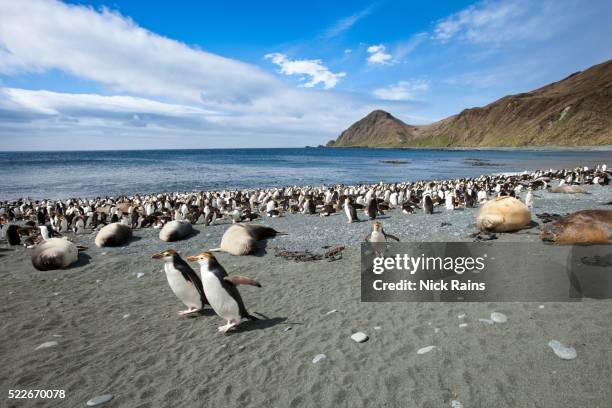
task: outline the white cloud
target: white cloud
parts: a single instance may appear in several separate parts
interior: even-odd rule
[[[88,7],[69,5],[55,1],[32,0],[18,2],[0,1],[0,13],[2,20],[0,27],[0,73],[9,74],[28,72],[42,72],[52,69],[57,69],[76,76],[104,84],[114,91],[158,97],[166,97],[194,103],[229,106],[250,103],[260,95],[268,93],[278,84],[273,77],[253,66],[190,47],[182,43],[161,36],[137,26],[132,20],[105,9],[100,12]]]
[[[496,1],[483,1],[437,22],[434,28],[433,38],[441,42],[447,42],[454,38],[477,44],[490,43],[498,43],[523,40],[541,40],[546,39],[565,26],[564,21],[573,14],[567,11],[573,8],[573,2],[554,2],[550,0],[544,0],[535,2],[526,0],[498,0]]]
[[[310,88],[315,86],[320,83],[323,84],[324,89],[329,89],[334,87],[338,82],[340,78],[347,74],[343,72],[333,73],[319,60],[289,60],[286,55],[279,53],[266,54],[264,58],[271,60],[271,62],[279,66],[280,68],[279,72],[286,75],[301,75],[300,81],[304,81],[301,86]]]
[[[275,76],[255,66],[207,52],[143,29],[130,19],[114,12],[49,0],[11,1],[0,0],[0,74],[8,77],[25,74],[43,82],[45,77],[37,75],[56,70],[67,74],[67,78],[83,79],[94,84],[89,93],[70,93],[0,87],[0,150],[122,148],[208,147],[249,146],[300,146],[324,142],[337,136],[340,131],[375,108],[390,109],[396,104],[387,105],[364,95],[319,90],[315,85],[331,89],[345,73],[331,73],[320,61],[291,61],[283,59],[287,75],[302,75],[305,79],[302,89],[289,86]],[[409,103],[404,103],[403,110],[409,110]]]
[[[372,64],[379,64],[386,65],[391,64],[392,60],[392,56],[386,52],[386,46],[382,45],[374,45],[367,47],[367,51],[370,55],[368,56],[367,61]]]
[[[381,88],[376,89],[372,92],[374,96],[379,99],[394,101],[408,101],[417,99],[418,96],[429,90],[429,82],[425,80],[415,80],[413,81],[399,81],[398,83]]]

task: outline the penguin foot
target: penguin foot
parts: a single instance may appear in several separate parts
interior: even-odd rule
[[[218,331],[223,333],[227,333],[230,330],[234,328],[238,325],[238,322],[236,322],[228,321],[226,325],[218,327]]]
[[[185,315],[189,314],[194,313],[200,310],[200,309],[195,308],[191,307],[187,308],[189,309],[183,310],[178,312],[178,315]]]

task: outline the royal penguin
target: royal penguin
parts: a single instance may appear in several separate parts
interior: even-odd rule
[[[400,242],[399,238],[393,235],[385,233],[385,232],[382,226],[382,222],[378,221],[374,221],[372,226],[373,228],[371,233],[366,236],[366,241],[376,243],[386,242],[390,239]]]
[[[169,249],[152,255],[152,259],[160,259],[164,261],[164,269],[168,283],[173,292],[188,308],[177,313],[180,315],[190,314],[202,310],[208,303],[201,280],[197,273],[182,259],[175,249]]]
[[[240,276],[229,276],[224,268],[220,264],[212,253],[205,252],[198,255],[186,257],[189,262],[197,262],[200,266],[200,274],[205,294],[211,306],[218,315],[228,322],[227,324],[218,328],[219,331],[224,333],[236,327],[245,319],[258,320],[258,318],[248,313],[241,296],[236,285],[243,284],[261,287],[259,283],[252,279]]]
[[[346,196],[344,203],[344,210],[348,220],[347,223],[358,222],[359,220],[356,210],[352,204],[350,198]]]

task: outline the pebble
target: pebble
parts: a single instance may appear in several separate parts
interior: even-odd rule
[[[545,305],[539,305],[538,308],[540,309],[544,309],[545,307]]]
[[[460,314],[456,317],[459,319],[462,319],[466,317],[466,314],[464,313]]]
[[[417,354],[423,354],[427,353],[431,351],[436,347],[434,346],[428,346],[421,348],[418,351],[417,349]]]
[[[463,404],[460,401],[456,400],[451,400],[451,408],[464,408]]]
[[[327,356],[325,354],[321,353],[322,354],[318,354],[313,358],[312,363],[315,364],[316,364],[322,360],[327,358]]]
[[[508,319],[506,315],[502,313],[498,312],[492,312],[490,318],[491,320],[496,323],[503,323],[507,322]]]
[[[140,277],[144,276],[144,273],[140,272],[139,271],[136,275],[137,278],[142,278]]]
[[[124,314],[123,317],[123,319],[129,318],[130,316],[130,314]]]
[[[495,323],[493,320],[484,318],[480,318],[479,321],[482,323],[492,325]]]
[[[102,280],[98,279],[97,278],[96,283],[98,283],[98,284],[102,282]]]
[[[436,328],[438,327],[434,328],[434,333],[438,333],[440,330],[440,328]]]
[[[246,346],[242,345],[238,347],[238,350],[241,351],[245,349],[245,347]]]
[[[55,334],[52,336],[58,338],[62,337],[62,335]]]
[[[361,332],[357,332],[352,335],[351,334],[351,339],[358,343],[362,343],[367,341],[369,338],[365,333]]]
[[[458,327],[463,328],[468,326],[468,324],[466,323],[462,323],[458,325],[460,326]]]
[[[96,406],[106,403],[110,401],[115,397],[111,394],[105,394],[103,395],[97,396],[87,401],[87,406],[91,407]]]
[[[380,326],[374,326],[374,330],[378,330],[377,331],[382,329],[382,327]]]
[[[334,313],[338,312],[338,310],[334,309],[329,311],[324,315],[330,315]]]
[[[562,359],[567,360],[571,360],[577,358],[577,353],[574,347],[567,347],[563,345],[563,344],[556,340],[551,340],[548,344],[551,349],[553,350],[556,355]]]
[[[37,347],[34,349],[37,350],[53,347],[58,345],[58,342],[56,341],[49,341],[41,344]]]

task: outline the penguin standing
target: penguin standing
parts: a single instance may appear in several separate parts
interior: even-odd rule
[[[385,233],[382,227],[382,223],[379,221],[374,221],[373,225],[373,229],[371,233],[366,237],[366,241],[371,242],[376,242],[378,243],[382,242],[386,242],[390,239],[400,242],[399,238],[393,235]]]
[[[532,187],[528,187],[527,193],[525,199],[525,203],[527,207],[527,208],[531,209],[533,206],[533,191]]]
[[[378,205],[377,198],[373,197],[368,201],[367,213],[370,220],[374,220],[376,218],[378,211]]]
[[[198,262],[200,266],[200,272],[205,294],[211,306],[219,316],[226,320],[227,324],[218,328],[218,330],[224,333],[237,326],[245,319],[259,320],[258,318],[249,314],[245,306],[236,285],[245,284],[262,287],[257,281],[249,278],[238,276],[229,276],[225,270],[218,262],[212,253],[208,252],[204,252],[196,256],[190,256],[186,259],[191,262]]]
[[[356,222],[359,221],[356,210],[355,209],[351,202],[350,198],[346,197],[344,204],[345,215],[346,214],[348,221],[348,223]]]
[[[432,199],[430,195],[425,195],[423,199],[423,207],[425,214],[433,214],[433,203]]]
[[[174,293],[188,308],[177,313],[180,315],[184,315],[196,312],[204,308],[205,304],[209,304],[204,292],[202,282],[198,275],[180,256],[173,248],[168,250],[154,254],[151,259],[162,259],[164,262],[164,269],[170,287]]]

